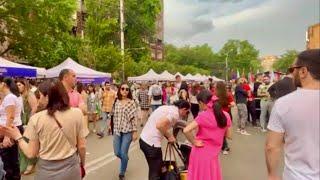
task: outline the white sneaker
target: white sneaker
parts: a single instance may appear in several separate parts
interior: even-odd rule
[[[264,133],[268,131],[267,130],[263,128],[263,129],[260,130]]]
[[[248,131],[243,130],[241,132],[242,135],[252,135],[247,132]]]
[[[224,150],[222,154],[224,155],[228,155],[229,153],[229,152]]]
[[[236,132],[240,133],[241,131],[239,127],[236,131]]]

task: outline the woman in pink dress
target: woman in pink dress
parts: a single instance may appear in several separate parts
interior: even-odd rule
[[[197,118],[186,127],[185,126],[184,132],[187,138],[193,145],[190,156],[190,159],[188,169],[188,180],[221,180],[222,177],[219,159],[219,154],[221,151],[224,136],[230,139],[231,137],[231,120],[229,114],[223,111],[215,96],[212,96],[211,92],[207,90],[202,90],[197,96],[200,108],[203,111],[198,114]],[[192,131],[198,128],[198,132],[194,138]]]

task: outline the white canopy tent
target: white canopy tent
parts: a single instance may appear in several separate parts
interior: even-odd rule
[[[111,74],[109,73],[100,72],[86,67],[79,64],[70,58],[67,58],[65,61],[55,67],[52,68],[47,70],[47,77],[50,78],[58,77],[61,70],[66,69],[71,69],[74,71],[75,71],[77,77],[80,78],[111,78]]]
[[[155,70],[151,69],[145,74],[140,76],[134,77],[128,77],[128,80],[131,81],[155,81],[160,79],[160,75],[153,71]]]
[[[36,77],[41,78],[46,76],[46,69],[44,68],[35,67],[21,64],[15,63],[11,61],[5,59],[1,57],[0,58],[0,67],[7,68],[15,68],[29,70],[36,70]]]
[[[193,81],[194,78],[193,75],[192,75],[189,73],[183,78],[187,81]]]
[[[180,76],[183,81],[184,79],[184,75],[183,75],[179,72],[177,72],[174,76],[176,77],[178,74]]]
[[[198,73],[197,74],[193,76],[193,80],[196,81],[205,81],[206,79],[206,78]]]
[[[175,80],[175,76],[171,74],[166,70],[159,75],[159,80],[166,81],[174,81]]]
[[[212,76],[213,81],[225,81],[222,79],[220,79],[214,76]]]

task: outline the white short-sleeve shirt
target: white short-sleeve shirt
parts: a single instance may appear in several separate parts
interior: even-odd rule
[[[23,106],[23,101],[21,97],[18,97],[11,93],[8,93],[4,98],[1,104],[0,105],[0,125],[6,126],[7,117],[6,108],[9,106],[14,105],[15,107],[15,115],[13,123],[15,126],[19,126],[22,125],[21,116],[21,114]]]
[[[299,89],[281,98],[276,101],[272,111],[268,126],[268,129],[275,132],[284,133],[284,137],[285,143],[284,147],[285,157],[285,166],[283,174],[283,180],[316,180],[320,179],[319,158],[319,146],[320,148],[319,130],[320,112],[319,114],[320,94],[320,90],[315,90]]]
[[[179,119],[179,111],[177,107],[175,106],[169,106],[165,105],[158,108],[152,113],[142,131],[140,136],[142,140],[151,146],[157,147],[161,147],[161,142],[163,138],[163,136],[159,130],[156,127],[157,122],[161,119],[165,117],[170,121],[172,128]]]

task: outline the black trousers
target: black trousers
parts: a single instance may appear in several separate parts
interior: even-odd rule
[[[6,172],[5,179],[8,180],[20,180],[21,178],[20,171],[19,156],[18,145],[16,142],[14,145],[8,148],[6,148],[0,149],[0,155],[2,159],[4,165],[4,169]],[[23,132],[23,128],[22,126],[18,126],[18,130],[19,129],[22,134]]]
[[[247,102],[248,116],[248,120],[250,123],[250,114],[252,119],[251,122],[254,126],[255,125],[257,124],[257,117],[255,101],[249,101]]]
[[[149,180],[160,180],[161,172],[161,168],[163,160],[162,159],[162,152],[161,148],[151,146],[145,142],[141,139],[139,140],[140,148],[143,152],[147,161],[149,168]]]
[[[198,114],[200,109],[199,108],[199,104],[195,104],[191,103],[191,112],[194,118],[196,118]]]

